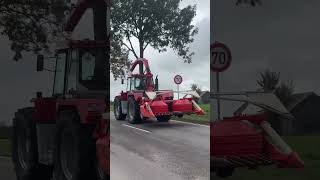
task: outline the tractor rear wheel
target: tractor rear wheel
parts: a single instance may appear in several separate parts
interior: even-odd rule
[[[36,128],[36,123],[32,116],[34,109],[32,108],[25,108],[17,111],[13,120],[13,126],[12,149],[12,158],[15,169],[16,175],[18,180],[33,180],[37,179],[46,180],[50,180],[52,176],[52,167],[44,165],[38,163],[37,135]]]
[[[158,122],[168,122],[171,118],[171,116],[169,115],[166,115],[162,116],[158,116],[157,118]]]
[[[115,97],[114,102],[114,115],[117,121],[118,120],[124,120],[126,116],[126,115],[122,113],[121,101],[120,97],[116,96],[118,97]]]
[[[97,172],[96,170],[97,176],[97,180],[110,180],[110,176],[103,171],[99,166],[99,164],[97,164]]]
[[[97,175],[95,140],[91,137],[95,127],[96,126],[84,124],[80,124],[80,119],[77,113],[73,111],[67,110],[59,113],[59,118],[57,122],[57,128],[56,135],[54,163],[55,168],[55,178],[58,180],[96,180],[98,179]]]
[[[140,107],[137,101],[135,101],[134,97],[129,97],[128,100],[128,106],[127,111],[128,109],[127,118],[129,122],[129,123],[133,124],[141,122],[140,109]]]
[[[224,178],[228,178],[226,177],[232,176],[233,172],[234,172],[234,168],[230,167],[227,167],[223,168],[218,168],[214,171],[216,171],[216,175],[219,177]]]

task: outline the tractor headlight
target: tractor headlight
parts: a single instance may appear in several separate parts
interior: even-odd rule
[[[88,104],[88,111],[93,111],[98,112],[99,110],[99,108],[98,104]]]

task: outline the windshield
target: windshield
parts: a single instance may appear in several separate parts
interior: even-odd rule
[[[103,73],[103,67],[99,66],[98,58],[96,58],[95,54],[93,52],[87,51],[82,51],[80,54],[80,84],[87,88],[89,90],[106,90],[107,88],[107,80],[106,73]]]
[[[146,82],[146,78],[144,77],[138,77],[134,79],[134,86],[135,90],[145,90]]]

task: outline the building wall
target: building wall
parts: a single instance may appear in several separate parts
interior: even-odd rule
[[[320,98],[317,96],[311,96],[308,98],[293,109],[291,112],[295,117],[296,118],[293,125],[294,127],[294,134],[298,135],[319,134],[320,134]]]

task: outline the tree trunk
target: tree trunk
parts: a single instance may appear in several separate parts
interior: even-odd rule
[[[144,50],[143,45],[144,45],[143,41],[139,40],[140,54],[140,58],[144,58]],[[139,66],[139,70],[140,74],[143,74],[143,70],[144,72],[143,68],[143,64],[140,64]]]
[[[144,44],[143,41],[139,41],[140,53],[140,58],[144,58],[144,46],[143,48]]]

